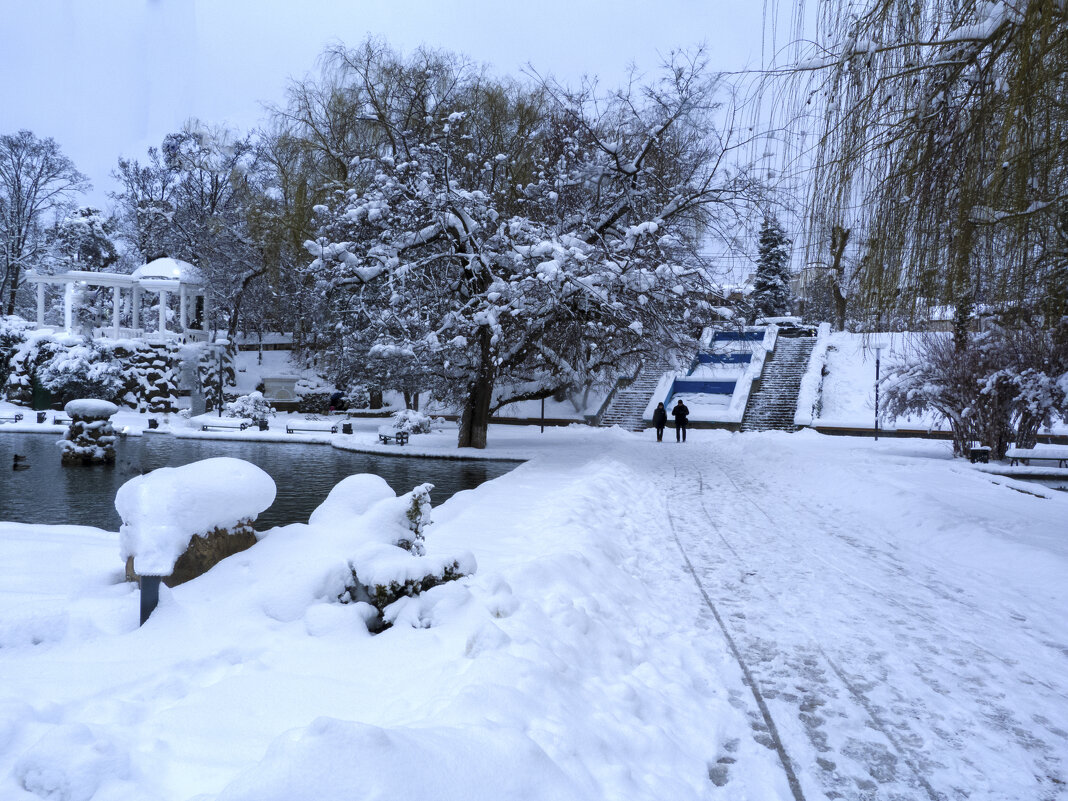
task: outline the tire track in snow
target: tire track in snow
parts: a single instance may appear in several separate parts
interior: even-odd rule
[[[932,787],[920,768],[914,756],[894,734],[865,697],[817,642],[813,641],[812,655],[817,655],[825,662],[853,699],[864,711],[870,726],[881,733],[891,745],[931,801],[945,801],[946,796]],[[760,669],[750,667],[737,645],[729,627],[722,617],[710,597],[677,533],[674,520],[669,511],[674,538],[688,569],[706,602],[713,612],[735,657],[743,671],[769,728],[784,766],[790,763],[755,673]],[[708,526],[733,556],[740,574],[749,578],[757,574],[749,567],[717,523],[708,512],[704,496],[705,484],[703,471],[696,464],[693,469],[697,477],[699,506]],[[837,765],[819,756],[815,761],[822,768],[821,775],[833,774],[837,785],[832,791],[838,796],[849,789],[849,777],[841,777],[836,773]],[[816,695],[810,694],[802,703],[799,716],[805,724],[818,720],[817,710],[826,703]],[[800,653],[800,660],[809,681],[821,681],[812,657]],[[806,725],[806,730],[820,751],[827,749],[826,738],[813,731],[819,726]],[[777,596],[761,585],[762,593],[781,607]],[[877,765],[868,765],[869,773],[876,775],[886,772]],[[768,648],[761,644],[757,657],[767,656]],[[732,477],[716,464],[736,489],[740,491]],[[866,780],[853,778],[854,782],[863,790]],[[864,749],[858,748],[854,759],[864,757]],[[793,782],[797,782],[792,766],[788,771]],[[778,649],[782,644],[774,641],[771,648]],[[757,506],[771,524],[775,523]],[[881,752],[875,750],[873,759],[877,759]],[[782,652],[784,659],[789,660],[790,654]],[[677,485],[678,469],[676,465],[675,474]],[[747,586],[751,589],[753,584],[747,581]],[[774,690],[774,696],[778,696],[780,691]],[[796,792],[801,792],[799,781]]]
[[[932,616],[943,610],[904,591],[899,598],[885,590],[903,579],[930,591],[930,586],[914,579],[893,552],[875,548],[834,530],[823,522],[824,512],[790,506],[789,523],[778,521],[706,451],[685,468],[695,477],[700,501],[694,505],[692,488],[683,496],[677,485],[670,489],[696,510],[689,527],[694,535],[702,525],[695,520],[700,515],[737,562],[741,580],[733,585],[730,576],[715,573],[717,563],[727,564],[726,552],[711,550],[708,542],[695,535],[692,545],[707,567],[709,586],[721,587],[719,603],[739,610],[734,614],[723,613],[746,644],[742,648],[756,680],[766,682],[765,696],[793,704],[792,689],[782,687],[792,674],[806,682],[821,681],[833,701],[833,691],[810,660],[822,661],[868,721],[866,725],[879,733],[892,748],[898,762],[909,768],[914,789],[933,799],[946,797],[931,786],[926,769],[949,769],[957,759],[970,771],[971,780],[950,771],[953,797],[968,797],[980,787],[976,783],[997,777],[988,760],[997,752],[997,737],[1013,738],[1035,763],[1033,791],[1044,791],[1044,798],[1058,798],[1066,790],[1059,776],[1061,761],[1049,745],[1027,730],[998,682],[1002,677],[982,664],[984,655],[1005,668],[1024,684],[1035,684],[1061,696],[1060,689],[1026,675],[1015,660],[1008,660]],[[756,570],[750,570],[709,510],[703,467],[710,464],[723,474],[738,500],[752,507],[764,522],[756,523],[752,514],[732,520],[739,533],[752,539],[745,548],[756,553],[772,548],[766,564],[761,562],[760,588],[753,587]],[[794,614],[817,612],[817,626],[824,631],[819,610],[824,608],[855,634],[836,644],[859,671],[848,672],[819,642],[821,636],[808,633],[803,637],[813,648],[798,640]],[[873,743],[839,750],[879,780],[877,789],[893,793],[896,771],[885,763],[891,756],[871,750]],[[831,541],[847,546],[861,561],[854,565],[812,550],[798,524],[816,527],[814,534],[834,536]],[[827,750],[826,733],[817,729],[824,723],[803,701],[798,714],[818,752]],[[1020,696],[1032,707],[1031,722],[1049,730],[1054,738],[1065,738],[1064,732],[1037,711],[1030,696]],[[758,619],[763,611],[752,594],[755,588],[775,603],[784,614]],[[775,577],[800,605],[791,610],[769,587],[765,576]],[[917,677],[939,696],[909,693],[909,676]],[[902,612],[903,619],[886,619],[882,631],[869,628],[886,613],[878,604]],[[810,563],[812,559],[835,571],[837,581],[827,583]],[[834,765],[817,755],[823,778],[839,778]],[[796,592],[808,586],[830,592],[812,600]],[[909,621],[915,617],[941,632],[914,629]],[[863,579],[863,572],[872,568],[881,583],[878,587]],[[966,699],[966,706],[947,706],[942,699]],[[855,776],[860,794],[854,797],[873,798]],[[945,743],[947,749],[930,751],[931,740]],[[879,703],[870,696],[872,690],[890,696]],[[846,601],[819,608],[811,601]],[[734,516],[740,511],[736,502],[725,507]],[[819,714],[835,715],[834,703]],[[996,798],[1019,798],[1003,790]],[[839,797],[846,788],[840,785],[832,789]],[[748,475],[755,482],[749,489],[761,487],[761,481]],[[801,550],[790,562],[790,548]],[[932,710],[925,705],[937,697],[938,702]],[[942,601],[959,599],[934,593]],[[775,661],[787,661],[786,673]],[[768,496],[775,510],[776,494]],[[950,766],[936,761],[949,757]],[[1011,784],[993,781],[1003,789]],[[895,681],[907,679],[902,687]]]
[[[751,692],[757,704],[775,751],[786,774],[788,784],[795,801],[806,801],[790,759],[786,752],[774,720],[759,687],[728,628],[697,574],[689,557],[677,533],[675,517],[668,506],[668,516],[674,540],[682,556],[687,570],[692,577],[706,605],[711,612],[720,628],[731,652],[742,672],[745,683]]]

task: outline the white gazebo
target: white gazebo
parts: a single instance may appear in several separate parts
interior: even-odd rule
[[[73,271],[51,275],[31,273],[25,275],[28,281],[36,285],[37,297],[37,327],[45,329],[45,292],[47,286],[62,286],[64,290],[64,308],[63,329],[69,333],[73,330],[73,304],[75,285],[112,287],[112,326],[94,329],[94,336],[100,338],[196,341],[207,341],[209,307],[202,274],[193,264],[172,258],[160,258],[140,267],[131,274],[82,271]],[[145,291],[159,293],[159,314],[158,331],[146,332],[141,326],[142,295]],[[179,302],[178,330],[170,330],[167,326],[168,303],[170,295],[177,295]],[[129,326],[121,326],[123,289],[130,292]]]

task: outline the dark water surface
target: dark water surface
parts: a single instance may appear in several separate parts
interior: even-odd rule
[[[121,522],[113,505],[117,489],[132,477],[159,467],[179,466],[206,458],[226,456],[248,460],[268,473],[276,481],[277,495],[274,504],[258,518],[256,528],[260,530],[295,522],[304,522],[340,480],[355,473],[378,473],[399,495],[426,481],[435,484],[431,499],[436,506],[461,490],[470,489],[510,471],[517,463],[496,461],[465,461],[382,456],[347,452],[323,445],[175,439],[168,435],[150,435],[122,440],[116,445],[116,464],[90,467],[62,467],[56,441],[62,437],[62,428],[55,435],[0,433],[0,521],[46,524],[80,524],[117,532]],[[25,455],[29,469],[13,471],[14,454]]]

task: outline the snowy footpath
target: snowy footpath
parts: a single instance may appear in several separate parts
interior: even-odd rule
[[[469,550],[479,563],[475,575],[431,590],[402,608],[392,629],[370,636],[356,607],[330,595],[350,523],[333,519],[336,531],[298,522],[262,533],[259,543],[190,583],[162,592],[160,606],[139,629],[137,592],[123,581],[117,533],[88,528],[0,523],[0,799],[86,801],[269,801],[367,799],[611,799],[621,801],[708,799],[1068,799],[1068,494],[988,474],[949,458],[947,443],[697,431],[685,445],[617,431],[574,430],[515,471],[443,503],[426,535],[428,552]]]

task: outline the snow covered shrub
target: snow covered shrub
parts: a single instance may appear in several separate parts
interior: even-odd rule
[[[346,400],[349,408],[354,409],[366,409],[370,407],[370,394],[366,386],[362,385],[356,385],[349,388],[346,394]]]
[[[109,401],[117,400],[123,395],[124,377],[121,366],[109,353],[91,342],[84,344],[57,351],[38,374],[39,383],[51,392],[56,403],[63,403],[80,398],[95,398]]]
[[[55,357],[66,350],[70,344],[79,344],[84,342],[83,338],[42,331],[27,333],[26,340],[16,347],[9,366],[10,370],[6,386],[6,392],[8,400],[30,406],[33,398],[33,387],[35,382],[39,382],[40,374]]]
[[[368,532],[365,542],[350,560],[351,579],[339,597],[343,603],[364,602],[373,606],[380,615],[379,621],[369,624],[373,631],[391,626],[402,605],[397,603],[415,597],[437,586],[469,575],[477,569],[474,559],[468,552],[455,556],[434,554],[429,556],[425,545],[425,531],[432,523],[430,494],[433,484],[424,484],[416,487],[409,493],[398,498],[388,498],[373,505],[363,521],[362,530]],[[322,513],[317,509],[311,520],[313,524],[329,520],[336,526],[341,519],[334,514],[342,499],[329,498]],[[350,477],[349,482],[369,477]]]
[[[217,348],[213,347],[204,347],[197,359],[197,379],[206,399],[208,411],[214,409],[217,401],[220,372],[219,358]],[[224,388],[234,386],[236,382],[236,374],[234,364],[235,346],[231,343],[223,350],[222,366],[221,370],[224,389],[224,403],[228,394]]]
[[[234,401],[225,405],[224,412],[225,416],[235,418],[246,418],[254,420],[262,420],[275,415],[275,411],[266,400],[261,392],[254,392],[239,397]]]
[[[11,363],[19,346],[26,341],[26,331],[31,324],[15,316],[0,317],[0,393],[6,385],[11,372]]]
[[[126,379],[125,392],[122,397],[122,402],[143,412],[166,414],[176,412],[179,378],[180,348],[176,343],[157,344],[135,341],[121,341],[113,346],[115,357],[121,362]]]
[[[325,390],[309,390],[300,392],[297,411],[301,413],[317,414],[328,411],[330,407],[330,397],[332,392]]]
[[[410,409],[405,409],[397,412],[392,415],[392,428],[399,432],[406,432],[410,434],[422,434],[430,432],[433,421],[431,417],[423,413]]]
[[[955,455],[966,455],[969,441],[978,441],[990,447],[995,458],[1003,458],[1010,440],[1022,447],[1033,447],[1039,426],[1050,424],[1054,416],[1068,416],[1068,325],[1062,323],[1053,329],[1000,329],[954,337],[932,334],[925,338],[917,352],[904,361],[892,366],[882,385],[886,400],[882,413],[889,418],[933,408],[949,421],[953,434]]]

